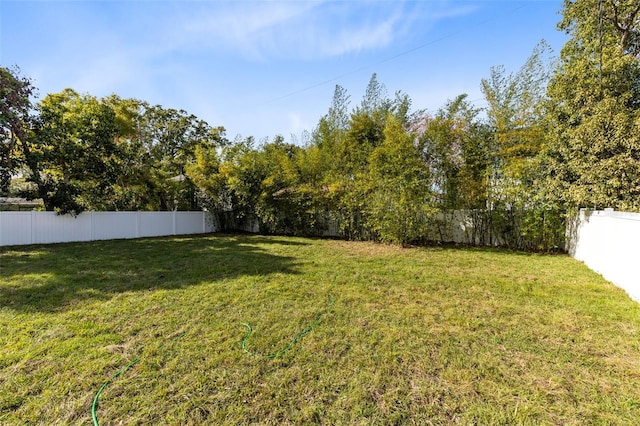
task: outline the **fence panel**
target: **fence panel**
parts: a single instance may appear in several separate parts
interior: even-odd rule
[[[34,212],[4,211],[0,213],[0,246],[11,245],[23,245],[32,243],[32,234],[31,217]]]
[[[180,214],[176,216],[175,233],[179,235],[184,234],[192,234],[205,232],[206,228],[206,219],[201,212],[180,212]]]
[[[638,264],[640,248],[640,213],[617,212],[610,209],[599,211],[582,210],[569,224],[567,234],[567,250],[571,256],[583,262],[591,269],[599,273],[606,279],[625,290],[633,299],[640,302],[640,268]]]
[[[140,221],[140,237],[151,237],[175,234],[174,229],[174,220],[171,212],[145,212],[144,219]]]
[[[75,217],[67,215],[58,215],[53,212],[43,212],[29,211],[27,212],[0,212],[0,246],[102,240],[204,233],[216,231],[212,221],[208,217],[208,212],[85,212]]]
[[[91,212],[94,221],[93,236],[93,240],[123,239],[130,238],[134,238],[139,236],[138,227],[138,212]]]
[[[89,214],[83,214],[75,217],[68,215],[59,215],[54,212],[34,212],[32,219],[32,243],[37,244],[45,244],[70,241],[90,241],[92,230],[92,216]]]

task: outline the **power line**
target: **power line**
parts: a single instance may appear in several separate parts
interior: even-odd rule
[[[331,78],[271,99],[263,103],[270,104],[311,90],[342,79],[348,76],[384,63],[389,62],[404,56],[408,55],[457,35],[466,33],[473,29],[483,26],[498,19],[511,14],[527,6],[526,3],[515,8],[511,9],[503,14],[486,19],[470,26],[463,30],[455,31],[442,36],[410,49],[369,64],[361,66],[352,70]]]

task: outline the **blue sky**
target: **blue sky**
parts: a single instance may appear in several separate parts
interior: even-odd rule
[[[42,97],[68,87],[100,97],[115,93],[125,98],[136,98],[168,108],[184,109],[215,126],[224,125],[231,140],[238,134],[259,139],[280,134],[286,138],[312,130],[329,106],[336,83],[347,89],[353,107],[359,103],[373,72],[391,95],[400,89],[413,99],[413,108],[434,111],[463,92],[479,106],[483,105],[479,81],[489,75],[491,66],[504,65],[508,71],[517,71],[541,39],[545,39],[558,54],[567,36],[555,30],[563,1],[453,0],[394,1],[378,0],[293,0],[179,1],[157,0],[63,1],[0,0],[0,65],[5,66],[19,65],[23,74],[32,78]]]

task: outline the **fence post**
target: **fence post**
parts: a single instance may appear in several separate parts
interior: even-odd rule
[[[87,213],[91,214],[90,215],[90,241],[95,241],[95,233],[96,235],[95,229],[95,225],[96,227],[94,213],[95,212],[91,211]]]
[[[172,213],[172,235],[176,235],[176,221],[177,219],[176,210],[173,210]]]
[[[34,227],[35,215],[35,211],[33,210],[31,210],[30,219],[30,244],[34,244]]]

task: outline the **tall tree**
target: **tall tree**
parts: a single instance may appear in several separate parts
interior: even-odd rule
[[[196,147],[195,161],[187,166],[187,175],[196,183],[203,197],[203,205],[216,215],[222,229],[242,229],[247,222],[255,218],[260,196],[262,192],[261,184],[266,175],[259,153],[254,146],[254,139],[250,137],[245,139],[238,137],[231,143],[218,148],[212,145],[201,145]]]
[[[149,173],[151,166],[150,156],[146,151],[141,137],[142,129],[142,118],[145,110],[148,105],[144,102],[136,99],[123,99],[116,95],[112,95],[102,100],[114,110],[117,130],[117,134],[115,142],[118,149],[117,168],[119,172],[111,183],[109,188],[104,194],[101,205],[95,207],[104,210],[119,210],[128,211],[156,209],[147,184],[151,179]]]
[[[361,103],[357,109],[356,107],[356,112],[363,112],[370,115],[374,113],[374,111],[382,109],[388,111],[391,105],[387,93],[385,85],[379,82],[377,78],[377,74],[373,73],[368,83]]]
[[[336,158],[340,160],[341,172],[348,180],[352,180],[359,173],[365,171],[368,158],[374,148],[381,144],[384,139],[384,130],[387,117],[393,106],[392,101],[388,98],[385,86],[377,80],[375,72],[371,77],[360,105],[353,110],[350,117],[347,131],[340,145],[336,146]]]
[[[426,234],[426,228],[431,216],[435,211],[432,194],[432,183],[428,166],[423,162],[418,148],[414,143],[415,137],[404,129],[400,120],[391,114],[386,121],[384,132],[384,141],[372,151],[368,163],[368,169],[361,185],[363,210],[366,215],[366,221],[371,230],[383,241],[399,244],[407,244]]]
[[[497,177],[519,184],[532,175],[531,163],[538,155],[543,145],[545,132],[544,127],[546,88],[550,78],[553,63],[549,46],[543,40],[534,50],[523,66],[515,73],[506,74],[504,67],[492,67],[489,78],[481,81],[482,90],[488,103],[487,112],[488,123],[491,127],[495,136],[498,159]]]
[[[542,158],[549,133],[546,126],[547,88],[555,61],[548,45],[544,41],[537,45],[525,63],[517,72],[507,74],[503,67],[492,67],[490,77],[482,80],[482,89],[488,104],[487,111],[488,124],[492,133],[495,150],[493,154],[488,193],[488,205],[491,211],[488,217],[490,227],[503,243],[518,249],[555,250],[560,246],[564,235],[563,215],[555,198],[549,194]]]
[[[341,85],[336,85],[334,91],[333,97],[328,112],[320,120],[314,132],[313,137],[314,143],[319,147],[329,151],[336,145],[340,143],[348,127],[350,98],[345,89]]]
[[[552,134],[546,154],[550,188],[568,207],[612,207],[620,209],[640,210],[640,6],[637,0],[588,0],[570,1],[566,0],[559,28],[571,36],[561,51],[560,64],[549,85],[549,121]]]
[[[32,198],[43,198],[46,210],[54,210],[64,213],[79,213],[92,205],[92,200],[100,197],[117,172],[116,168],[117,148],[115,141],[117,130],[114,111],[107,105],[88,95],[82,96],[69,88],[59,93],[47,95],[38,106],[39,115],[26,144],[24,152],[29,169],[28,179],[36,188],[27,194]]]
[[[148,158],[147,179],[147,190],[155,209],[163,210],[184,209],[197,209],[196,187],[185,172],[188,165],[195,161],[196,146],[209,145],[216,147],[220,147],[227,143],[223,128],[212,128],[209,124],[184,110],[167,109],[157,105],[146,107],[140,120],[140,137],[144,154]]]
[[[466,94],[462,94],[450,101],[432,117],[425,117],[426,126],[419,139],[419,146],[425,162],[429,167],[433,176],[433,183],[439,202],[439,207],[444,210],[485,208],[487,199],[487,178],[492,162],[492,151],[491,140],[478,119],[479,111],[468,103]]]
[[[18,172],[24,165],[25,157],[23,151],[28,150],[27,137],[31,123],[32,98],[36,89],[28,78],[21,76],[19,68],[10,68],[0,67],[0,193],[8,190],[12,175]]]

